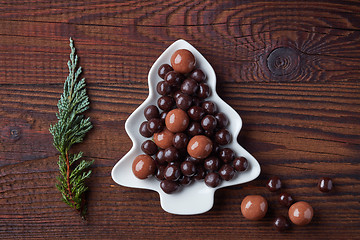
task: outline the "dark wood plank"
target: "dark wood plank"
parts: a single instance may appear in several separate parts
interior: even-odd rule
[[[0,206],[0,239],[24,238],[107,239],[189,238],[200,239],[244,238],[253,239],[360,239],[360,162],[360,83],[360,3],[356,1],[264,1],[125,1],[41,1],[0,1]],[[177,216],[166,213],[161,209],[158,195],[150,191],[126,188],[116,185],[110,177],[112,166],[131,148],[131,142],[124,130],[124,122],[134,109],[146,99],[148,93],[147,74],[152,64],[167,46],[178,38],[184,38],[196,47],[214,67],[218,78],[219,95],[240,114],[245,124],[237,140],[256,157],[262,166],[262,173],[256,181],[216,191],[214,208],[207,213],[195,216]],[[73,36],[87,80],[92,109],[87,112],[94,124],[94,128],[79,149],[83,150],[87,159],[95,159],[88,197],[89,207],[89,220],[84,222],[62,202],[55,186],[57,171],[57,156],[47,127],[56,121],[56,104],[61,93],[63,81],[67,75],[68,39]],[[276,203],[277,194],[270,194],[264,186],[268,177],[275,174],[281,177],[286,188],[296,199],[310,202],[315,210],[315,217],[308,227],[296,227],[283,234],[276,233],[271,225],[274,216],[287,212]],[[240,212],[241,199],[247,194],[262,194],[270,201],[269,213],[261,222],[245,221]],[[336,188],[331,194],[323,194],[316,189],[317,179],[322,176],[333,177]]]

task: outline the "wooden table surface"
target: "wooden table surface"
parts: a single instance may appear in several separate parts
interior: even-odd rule
[[[77,1],[8,1],[0,0],[0,239],[23,239],[27,238],[52,239],[331,239],[360,239],[360,1],[200,1],[196,0],[142,1],[83,0]],[[207,58],[217,73],[219,95],[239,113],[244,123],[237,140],[261,163],[262,171],[257,179],[249,183],[218,190],[215,195],[215,204],[209,212],[193,216],[177,216],[164,212],[160,206],[158,193],[152,191],[128,188],[115,184],[110,175],[113,166],[131,147],[131,142],[124,129],[125,120],[148,96],[147,75],[152,64],[169,45],[180,38],[187,40]],[[94,159],[93,174],[89,183],[88,204],[88,221],[81,220],[77,213],[63,203],[55,186],[58,170],[57,161],[58,157],[48,130],[50,124],[56,122],[57,103],[68,71],[66,63],[69,57],[69,36],[74,39],[88,86],[92,109],[85,113],[91,117],[94,127],[82,145],[76,148],[84,151],[86,159]],[[272,220],[278,214],[286,214],[287,210],[277,203],[277,193],[270,193],[264,186],[271,175],[278,175],[283,181],[285,190],[292,194],[296,200],[308,201],[314,207],[315,215],[311,224],[304,227],[296,226],[284,233],[273,231]],[[265,218],[256,222],[247,221],[240,214],[241,199],[250,194],[260,194],[268,199],[270,208]],[[316,187],[318,178],[324,176],[333,177],[335,190],[328,194],[321,193]]]

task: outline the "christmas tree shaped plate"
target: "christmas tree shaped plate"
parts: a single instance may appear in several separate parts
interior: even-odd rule
[[[157,191],[160,196],[161,207],[166,211],[173,214],[187,215],[204,213],[212,208],[214,200],[214,193],[217,189],[244,183],[251,181],[258,177],[260,173],[260,166],[256,159],[242,147],[238,143],[236,140],[242,126],[242,121],[238,113],[220,98],[216,92],[216,76],[214,71],[209,63],[194,47],[184,40],[178,40],[165,50],[152,66],[148,75],[149,95],[147,99],[130,115],[125,124],[125,129],[133,144],[131,150],[121,159],[117,163],[112,170],[112,178],[118,184],[127,187],[147,189]],[[165,193],[160,187],[160,181],[154,177],[150,177],[144,180],[136,178],[132,171],[132,164],[134,159],[140,154],[144,154],[141,149],[141,144],[148,139],[139,134],[139,127],[142,122],[146,120],[143,113],[145,108],[150,105],[157,105],[157,100],[160,96],[156,90],[157,83],[162,80],[158,75],[158,70],[161,65],[165,63],[170,64],[171,55],[178,49],[186,49],[192,52],[196,59],[196,67],[201,69],[207,76],[206,83],[210,86],[211,94],[207,99],[216,103],[219,111],[225,113],[229,119],[229,123],[226,128],[232,135],[232,140],[225,147],[229,147],[234,151],[236,156],[245,157],[249,165],[246,171],[236,173],[234,177],[229,181],[223,181],[215,188],[208,187],[203,180],[195,181],[189,185],[181,187],[178,191],[170,194]]]

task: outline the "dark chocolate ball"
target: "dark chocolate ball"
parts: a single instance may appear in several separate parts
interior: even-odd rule
[[[218,186],[221,182],[221,180],[219,174],[214,172],[210,172],[212,173],[207,174],[205,178],[205,184],[210,187],[214,188]]]
[[[163,96],[159,98],[157,102],[159,108],[164,111],[168,111],[171,110],[174,104],[174,99],[172,97],[168,96]]]
[[[184,185],[188,185],[191,184],[193,180],[192,179],[191,177],[182,175],[179,179],[180,180],[178,180],[180,184],[186,186]]]
[[[173,69],[169,64],[162,64],[159,68],[158,70],[158,74],[163,80],[165,76],[168,72],[173,71]]]
[[[183,175],[188,176],[193,176],[196,172],[196,167],[194,163],[190,161],[184,161],[183,163],[182,161],[181,167],[181,171]]]
[[[153,118],[149,120],[147,126],[148,130],[153,133],[157,133],[161,131],[162,131],[162,130],[164,126],[160,118]]]
[[[142,143],[141,148],[144,153],[149,155],[153,155],[157,153],[158,148],[156,144],[152,141],[150,140],[146,140],[146,141]]]
[[[198,106],[193,106],[189,108],[187,112],[190,118],[195,121],[200,121],[203,117],[205,113],[204,109],[202,107]]]
[[[270,178],[267,183],[267,187],[269,191],[274,192],[279,190],[280,188],[281,190],[282,184],[280,178],[276,176],[274,176]]]
[[[232,149],[228,148],[222,148],[224,149],[220,149],[218,154],[220,159],[225,163],[228,163],[232,162],[235,156],[235,154]]]
[[[239,157],[235,158],[233,162],[233,166],[235,170],[241,172],[241,171],[245,171],[248,167],[248,162],[246,158],[242,157]]]
[[[165,171],[166,165],[158,165],[157,167],[157,171],[155,176],[159,181],[160,179],[160,181],[164,179],[164,173]]]
[[[179,156],[179,151],[174,147],[173,146],[166,148],[164,151],[164,156],[166,161],[170,163],[170,162],[174,162],[179,160],[180,154]]]
[[[294,202],[294,200],[291,195],[285,192],[284,192],[279,195],[278,201],[280,204],[281,205],[286,207],[290,207]]]
[[[230,164],[225,164],[219,169],[219,173],[220,177],[226,181],[228,181],[232,179],[234,177],[235,173],[234,169],[233,168]]]
[[[180,86],[181,82],[182,82],[184,77],[183,76],[183,75],[174,71],[171,71],[169,72],[165,75],[164,80],[171,86]]]
[[[156,161],[158,165],[162,165],[168,162],[166,160],[165,157],[164,150],[162,149],[160,149],[156,154],[155,161]]]
[[[217,125],[217,121],[215,117],[211,115],[207,115],[202,119],[201,124],[202,128],[205,130],[206,130],[210,131],[215,129]]]
[[[175,98],[177,108],[179,108],[185,111],[191,106],[192,102],[192,97],[189,96],[189,95],[182,93],[180,93],[176,99]]]
[[[217,106],[214,102],[210,101],[204,101],[202,104],[202,108],[204,109],[207,114],[214,115],[216,114],[218,110]]]
[[[198,89],[198,84],[194,79],[188,78],[186,79],[185,79],[181,85],[180,90],[181,88],[181,92],[193,96],[191,95],[195,95]]]
[[[188,155],[187,157],[186,155],[185,161],[190,161],[194,163],[195,165],[199,164],[204,160],[202,159],[197,159],[192,157]]]
[[[154,105],[151,105],[147,106],[144,110],[144,115],[147,120],[150,120],[154,118],[159,118],[160,116],[158,108]]]
[[[273,224],[276,230],[280,232],[284,231],[290,228],[290,222],[286,217],[281,215],[282,216],[279,216],[274,219],[274,223]]]
[[[161,95],[166,95],[170,94],[171,90],[171,86],[169,85],[170,84],[164,81],[160,81],[160,83],[159,81],[156,88],[157,92]]]
[[[188,134],[182,133],[181,132],[179,133],[174,134],[174,136],[172,142],[173,146],[178,149],[182,149],[186,148],[188,143],[189,139],[187,135]]]
[[[163,191],[168,194],[175,192],[179,187],[179,184],[176,182],[169,180],[163,180],[162,182],[161,180],[160,186]]]
[[[191,122],[188,126],[187,131],[188,135],[193,136],[197,135],[201,135],[203,132],[203,130],[200,123],[196,122]]]
[[[168,165],[165,169],[164,176],[166,180],[176,181],[180,178],[181,174],[180,170],[178,166],[174,164],[170,165]]]
[[[219,169],[220,162],[218,158],[214,156],[211,156],[207,158],[204,161],[204,168],[207,170],[211,172],[216,171]]]
[[[139,128],[139,132],[142,136],[147,137],[147,138],[152,136],[153,134],[153,132],[149,131],[148,128],[148,121],[143,121],[145,122],[142,122]]]
[[[194,179],[196,180],[200,180],[205,178],[206,172],[205,168],[201,165],[198,165],[196,170],[196,174],[194,175]]]
[[[229,121],[227,117],[224,113],[220,112],[216,114],[215,117],[217,121],[217,127],[220,128],[224,128],[228,125]]]
[[[322,192],[330,192],[333,188],[333,183],[331,178],[325,177],[323,177],[319,179],[318,185],[318,189]]]
[[[218,130],[215,134],[215,139],[216,143],[218,143],[220,145],[225,145],[229,143],[230,143],[231,139],[231,135],[228,130],[224,129],[222,129]]]
[[[201,82],[205,81],[206,77],[205,73],[200,69],[196,69],[192,71],[189,76],[191,77],[189,78],[191,78],[197,81],[197,82]]]
[[[210,90],[209,86],[205,83],[200,83],[199,86],[197,93],[197,97],[201,99],[204,99],[210,96]]]
[[[163,125],[165,125],[165,120],[167,113],[168,112],[162,112],[160,115],[160,119]]]

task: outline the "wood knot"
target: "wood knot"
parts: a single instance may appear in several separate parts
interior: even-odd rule
[[[292,48],[288,47],[279,47],[270,52],[270,53],[267,58],[267,66],[271,73],[278,76],[282,76],[287,75],[293,72],[299,67],[300,61],[300,56],[297,51]]]
[[[20,139],[21,137],[21,128],[17,126],[10,126],[9,129],[9,139],[14,142]]]

